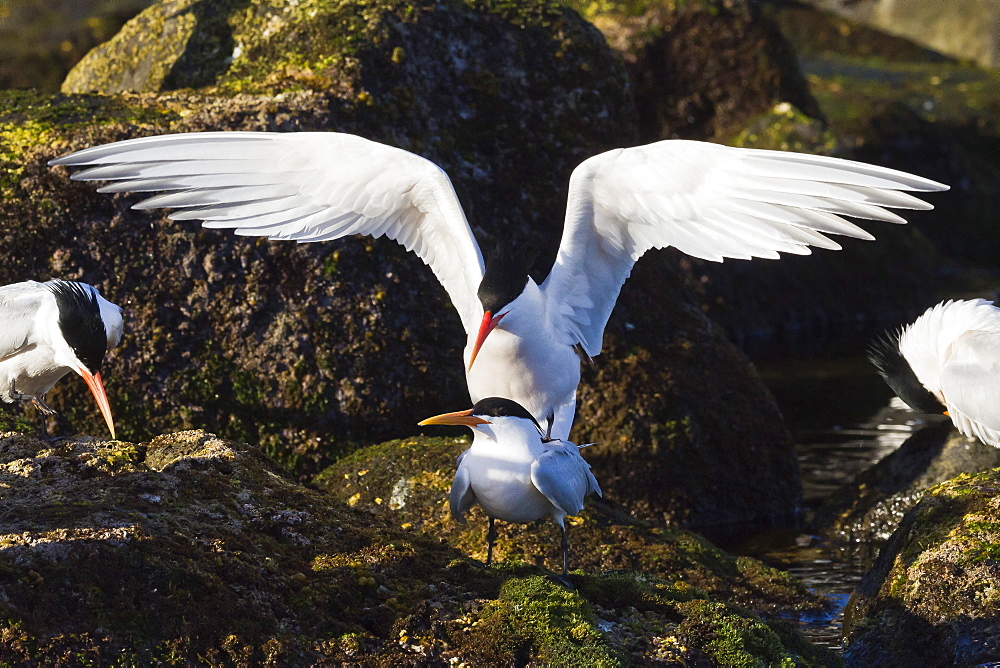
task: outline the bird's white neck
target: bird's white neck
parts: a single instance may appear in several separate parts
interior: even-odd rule
[[[541,445],[540,433],[534,423],[524,418],[500,416],[491,416],[489,424],[481,424],[473,428],[474,435],[472,449],[480,451],[488,451],[493,455],[504,459],[509,458],[520,458],[526,456],[535,456],[535,452]]]

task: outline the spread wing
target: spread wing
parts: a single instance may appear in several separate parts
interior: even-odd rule
[[[569,515],[575,515],[584,508],[584,498],[591,493],[602,494],[597,481],[591,471],[590,467],[580,454],[577,445],[561,441],[551,441],[546,444],[550,448],[534,461],[531,468],[531,479],[536,488],[552,503]]]
[[[419,256],[433,271],[459,312],[467,332],[478,327],[482,312],[476,293],[483,274],[483,260],[449,178],[441,168],[420,156],[349,134],[328,133],[206,132],[139,138],[86,149],[51,161],[51,165],[89,166],[73,175],[72,179],[110,181],[100,192],[161,192],[133,206],[137,209],[178,208],[169,218],[176,220],[201,220],[206,228],[233,228],[236,234],[306,242],[331,240],[353,234],[389,237]]]
[[[977,437],[985,443],[1000,447],[1000,333],[981,331],[970,331],[956,340],[952,348],[952,353],[941,369],[941,389],[949,415],[955,425],[964,435]]]
[[[727,258],[778,258],[780,253],[809,254],[811,246],[835,250],[841,248],[825,234],[874,239],[864,230],[840,217],[844,215],[903,224],[905,220],[885,208],[930,209],[931,205],[901,191],[943,191],[947,186],[899,171],[835,158],[786,152],[735,148],[695,141],[667,140],[644,146],[610,151],[585,160],[571,175],[564,234],[552,272],[542,285],[553,320],[568,346],[580,342],[591,357],[601,351],[603,331],[622,286],[637,259],[650,249],[672,246],[692,256],[715,261]]]
[[[450,504],[450,511],[453,518],[461,523],[465,523],[464,515],[476,502],[476,498],[472,489],[468,471],[462,464],[468,449],[458,457],[458,468],[450,492],[449,500]]]
[[[0,320],[3,324],[0,328],[0,362],[34,345],[33,339],[36,315],[44,300],[51,297],[42,284],[32,281],[0,286]]]

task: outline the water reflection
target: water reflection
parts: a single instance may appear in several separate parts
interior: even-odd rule
[[[800,527],[756,531],[750,534],[719,537],[719,543],[734,554],[749,555],[796,575],[811,589],[829,601],[828,609],[820,613],[807,613],[794,620],[814,643],[840,651],[842,645],[841,634],[843,611],[852,592],[877,555],[883,541],[845,544],[836,543],[805,531],[817,509],[836,492],[883,458],[894,452],[916,431],[924,427],[926,418],[912,413],[881,383],[863,356],[845,359],[797,361],[780,366],[763,367],[760,371],[782,409],[794,437],[803,485],[803,513]]]

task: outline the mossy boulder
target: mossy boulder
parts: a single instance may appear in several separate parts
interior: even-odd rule
[[[566,519],[571,548],[570,567],[588,572],[636,570],[673,582],[676,586],[705,592],[714,599],[735,603],[762,614],[771,615],[823,608],[823,599],[808,591],[796,578],[747,557],[734,557],[721,551],[699,535],[685,530],[663,528],[634,518],[607,492],[605,501],[592,496],[581,516]],[[477,505],[469,512],[467,524],[460,524],[449,517],[448,492],[456,469],[455,458],[470,445],[467,437],[415,437],[387,442],[359,450],[324,470],[312,482],[353,507],[407,528],[444,539],[470,556],[484,561],[486,555],[486,516]],[[498,561],[527,562],[556,569],[561,565],[559,529],[546,519],[528,525],[499,523],[495,557]],[[590,460],[592,447],[582,451]],[[604,487],[600,469],[593,468]]]
[[[917,431],[898,448],[829,497],[816,512],[811,529],[838,541],[853,542],[884,542],[895,530],[904,516],[921,498],[925,491],[962,473],[972,473],[1000,467],[1000,449],[966,437],[954,430],[950,422],[944,419]]]
[[[893,666],[906,665],[973,666],[995,661],[1000,651],[1000,532],[1000,468],[974,474],[965,474],[928,490],[917,505],[904,518],[851,598],[845,616],[845,632],[848,642],[844,657],[848,666]]]
[[[673,138],[725,140],[742,130],[752,118],[769,110],[774,104],[787,101],[817,118],[820,112],[796,63],[794,53],[774,24],[760,13],[757,3],[746,0],[690,0],[681,2],[654,0],[570,0],[570,4],[600,29],[627,66],[635,97],[642,142]]]
[[[0,661],[6,665],[156,664],[243,665],[441,665],[451,663],[550,663],[562,665],[643,665],[660,658],[701,665],[725,665],[732,656],[756,664],[828,665],[823,654],[781,623],[765,621],[741,607],[709,598],[705,592],[639,572],[572,574],[575,591],[551,580],[544,570],[520,563],[487,569],[426,533],[400,527],[299,484],[256,449],[223,440],[201,430],[159,436],[146,443],[107,442],[85,437],[46,442],[19,432],[0,432],[0,574]]]

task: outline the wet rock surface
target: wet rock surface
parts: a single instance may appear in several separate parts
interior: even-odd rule
[[[885,457],[835,494],[817,510],[812,524],[814,530],[837,541],[852,542],[884,542],[896,529],[903,517],[922,497],[926,490],[964,473],[972,473],[1000,467],[1000,449],[966,438],[952,428],[950,421],[942,419],[916,432],[894,452]]]
[[[688,570],[679,562],[655,575],[632,570],[572,575],[573,591],[553,581],[544,570],[516,560],[488,569],[428,533],[392,523],[299,484],[257,451],[199,430],[160,436],[146,443],[105,442],[83,436],[49,443],[17,431],[0,433],[0,610],[0,661],[12,664],[69,665],[84,662],[317,665],[437,665],[460,662],[637,665],[660,661],[712,666],[737,661],[826,665],[827,657],[781,623],[768,621],[686,582]],[[714,555],[703,541],[688,535],[689,549]],[[720,563],[719,579],[732,578],[733,567]],[[763,579],[788,580],[763,568]]]
[[[1000,569],[1000,469],[964,475],[930,489],[903,520],[852,597],[845,619],[845,633],[849,636],[844,658],[848,666],[887,666],[910,665],[974,666],[995,660],[1000,654],[998,616]]]

